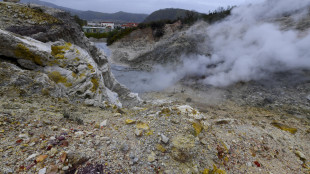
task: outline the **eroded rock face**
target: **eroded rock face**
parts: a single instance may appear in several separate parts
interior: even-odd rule
[[[111,58],[113,62],[130,65],[131,67],[149,70],[155,65],[162,64],[160,65],[171,64],[173,65],[178,64],[182,61],[182,55],[189,55],[193,53],[197,54],[198,53],[204,54],[204,52],[210,51],[206,48],[199,48],[198,45],[199,43],[204,41],[205,35],[203,38],[204,33],[199,33],[197,29],[203,25],[207,25],[203,22],[199,23],[195,25],[190,28],[186,28],[180,29],[182,23],[178,22],[174,24],[167,24],[164,29],[165,33],[163,37],[158,40],[152,34],[151,28],[141,29],[133,31],[130,35],[113,44],[110,48],[112,52]]]
[[[0,87],[2,88],[6,88],[2,91],[5,91],[5,95],[9,96],[14,97],[24,96],[32,94],[36,94],[40,93],[44,95],[50,95],[54,97],[60,97],[64,95],[64,94],[60,86],[56,85],[46,74],[38,72],[21,69],[21,68],[11,63],[4,62],[0,62]]]
[[[105,101],[113,103],[119,106],[135,104],[139,101],[138,97],[133,94],[126,88],[117,82],[111,73],[107,58],[102,51],[98,49],[91,43],[85,37],[75,24],[63,23],[70,18],[66,14],[57,10],[47,9],[40,10],[36,9],[34,10],[24,5],[18,4],[9,6],[14,9],[14,14],[28,10],[36,15],[36,20],[42,19],[43,23],[39,22],[29,26],[28,23],[19,23],[13,20],[2,26],[0,30],[0,54],[2,57],[1,62],[5,61],[0,73],[7,74],[6,81],[1,80],[1,86],[8,86],[18,82],[29,94],[39,92],[55,96],[62,96],[69,97],[71,100],[84,102],[90,105],[100,105]],[[38,27],[42,24],[42,27],[52,25],[53,27],[46,32],[21,33],[18,27],[22,28],[27,27],[31,28],[31,26]],[[30,87],[38,81],[43,84],[36,90]],[[9,23],[12,27],[15,23],[17,28],[13,33],[4,29],[10,30]],[[67,36],[57,35],[63,31],[67,31],[72,33],[63,33]],[[0,3],[2,10],[8,5],[5,3]],[[15,80],[22,77],[23,81],[17,81]],[[63,19],[58,17],[63,14]],[[11,13],[7,13],[9,18]],[[19,35],[24,33],[26,36]],[[16,65],[11,64],[13,61]],[[33,73],[37,75],[29,75]]]

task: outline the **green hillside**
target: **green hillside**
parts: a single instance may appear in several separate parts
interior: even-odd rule
[[[47,2],[38,0],[21,0],[21,3],[25,3],[26,4],[31,3],[59,9],[66,11],[72,14],[72,15],[76,15],[80,18],[84,20],[93,21],[102,21],[121,22],[135,22],[139,23],[143,21],[149,15],[145,14],[127,13],[126,12],[106,13],[91,11],[83,11],[69,8],[56,5],[52,3]]]
[[[182,9],[168,8],[166,9],[161,9],[156,11],[152,13],[148,16],[146,18],[143,22],[146,23],[163,20],[169,20],[173,21],[178,19],[179,18],[184,18],[188,16],[188,14],[194,14],[198,16],[200,15],[200,13],[187,10]]]

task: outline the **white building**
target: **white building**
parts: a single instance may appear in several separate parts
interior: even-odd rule
[[[94,26],[99,26],[98,23],[92,22],[88,22],[87,25],[89,26],[96,27]]]
[[[101,26],[107,28],[109,28],[113,30],[114,29],[114,25],[116,25],[112,22],[101,22]]]

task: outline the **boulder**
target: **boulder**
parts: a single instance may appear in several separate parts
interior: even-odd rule
[[[6,17],[10,19],[9,21],[0,23],[4,24],[0,28],[0,66],[4,68],[0,72],[0,76],[3,76],[0,81],[0,86],[17,86],[19,90],[23,89],[25,94],[41,93],[59,97],[67,97],[74,101],[86,102],[96,106],[101,106],[105,100],[120,107],[123,105],[134,105],[140,102],[139,98],[122,85],[117,82],[112,74],[108,60],[104,53],[88,40],[84,35],[79,27],[68,14],[58,10],[37,6],[31,8],[25,5],[19,4],[12,4],[10,9],[5,8],[6,4],[0,1],[0,10],[6,11]],[[31,28],[33,27],[39,29],[32,32],[22,32],[26,27]],[[17,20],[12,13],[18,14]],[[23,19],[28,15],[28,21]],[[23,17],[18,16],[23,13]],[[47,27],[42,29],[41,27]]]

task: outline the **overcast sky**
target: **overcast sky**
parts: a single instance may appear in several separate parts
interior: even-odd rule
[[[213,10],[219,7],[224,7],[249,3],[256,3],[264,0],[42,0],[48,2],[50,2],[62,6],[80,10],[90,10],[102,12],[112,13],[120,11],[136,13],[144,13],[149,14],[159,9],[168,8],[179,8],[191,10],[195,10],[201,12],[207,13],[209,10]]]

